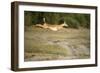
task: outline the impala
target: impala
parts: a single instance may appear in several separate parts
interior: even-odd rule
[[[63,24],[55,25],[57,24],[51,25],[46,23],[45,18],[43,18],[44,24],[36,24],[36,26],[43,28],[53,30],[51,31],[56,31],[65,27],[68,27],[68,23],[67,25],[66,22],[62,23]]]

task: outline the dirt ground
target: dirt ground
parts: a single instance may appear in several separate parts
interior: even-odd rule
[[[24,60],[27,61],[36,61],[53,60],[61,60],[78,59],[83,59],[90,58],[90,30],[85,28],[74,29],[72,28],[64,28],[60,30],[56,31],[48,30],[50,29],[45,29],[33,26],[29,26],[25,27],[24,46],[25,44],[24,48],[25,46],[24,55]]]

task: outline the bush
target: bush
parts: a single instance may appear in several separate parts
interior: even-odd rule
[[[79,28],[80,25],[78,21],[73,18],[69,17],[68,17],[65,19],[66,23],[70,26],[68,27],[75,28]]]
[[[64,22],[65,21],[69,26],[69,27],[73,28],[77,28],[81,27],[90,28],[90,15],[89,14],[85,14],[73,13],[62,13],[48,12],[37,12],[25,11],[25,19],[24,17],[25,21],[25,25],[34,25],[39,23],[42,24],[44,23],[43,20],[44,17],[46,19],[46,23],[48,23],[52,25],[55,24],[60,24]]]

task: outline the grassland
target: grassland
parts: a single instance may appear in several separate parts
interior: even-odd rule
[[[33,26],[29,26],[25,27],[25,35],[24,40],[25,38],[24,45],[25,48],[24,53],[25,51],[24,56],[24,60],[27,61],[37,61],[52,60],[57,60],[72,59],[83,59],[90,58],[90,33],[89,29],[85,28],[74,29],[72,28],[64,28],[60,30],[56,31],[52,31],[48,29],[45,29]]]

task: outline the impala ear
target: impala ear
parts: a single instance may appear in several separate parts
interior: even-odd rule
[[[44,17],[43,20],[44,24],[46,21]]]

